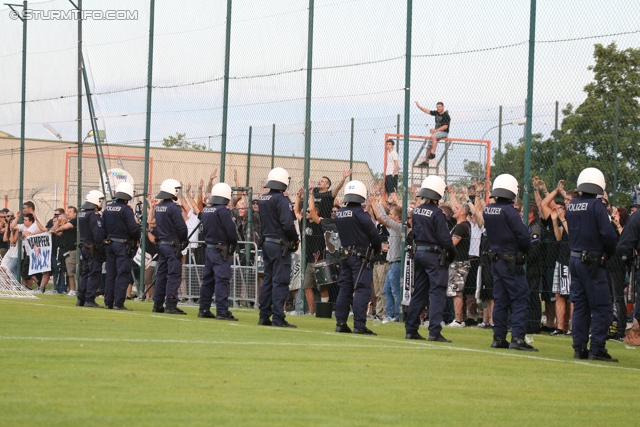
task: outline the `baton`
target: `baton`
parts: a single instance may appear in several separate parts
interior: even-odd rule
[[[365,256],[361,265],[356,281],[354,285],[354,291],[357,287],[362,274],[365,264],[367,264],[369,262],[368,257],[371,249],[370,247],[366,249]]]

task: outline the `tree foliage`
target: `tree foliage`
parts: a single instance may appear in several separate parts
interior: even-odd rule
[[[588,68],[594,72],[594,80],[585,86],[586,100],[575,109],[569,103],[562,112],[564,116],[561,127],[555,135],[544,141],[539,134],[533,136],[531,151],[531,177],[537,176],[546,181],[549,188],[554,188],[556,184],[552,182],[553,170],[553,137],[557,137],[557,179],[565,179],[565,189],[575,188],[578,175],[585,167],[597,167],[604,173],[607,183],[607,190],[619,205],[630,204],[631,194],[640,177],[637,171],[640,160],[640,64],[640,49],[617,50],[616,43],[605,46],[596,43],[594,50],[595,64]],[[520,140],[518,144],[506,144],[502,160],[502,170],[515,176],[521,183],[524,175],[524,141]],[[617,169],[617,185],[614,183]]]
[[[211,151],[206,146],[189,141],[185,139],[186,133],[181,133],[177,132],[175,138],[174,136],[170,136],[166,138],[163,138],[163,146],[167,148],[173,148],[190,150],[203,151]]]

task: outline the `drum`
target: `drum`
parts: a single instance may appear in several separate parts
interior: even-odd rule
[[[323,285],[327,285],[332,284],[337,282],[339,274],[339,270],[337,264],[327,263],[324,261],[314,264],[313,267],[315,272],[315,276],[316,282],[318,286]]]

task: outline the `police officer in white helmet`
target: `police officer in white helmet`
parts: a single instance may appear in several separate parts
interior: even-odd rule
[[[264,242],[262,247],[264,266],[264,275],[260,290],[260,304],[259,325],[296,328],[285,319],[284,305],[288,296],[291,271],[291,253],[295,252],[299,244],[299,238],[294,225],[294,216],[289,199],[284,195],[284,191],[288,188],[290,177],[285,169],[279,167],[272,169],[269,173],[265,187],[271,189],[268,193],[261,195],[258,200],[260,220]]]
[[[519,192],[519,186],[516,178],[509,174],[501,174],[494,180],[491,197],[495,199],[495,203],[488,204],[483,211],[486,232],[491,252],[491,268],[494,285],[493,291],[495,300],[493,313],[494,327],[493,339],[491,347],[534,352],[539,351],[525,342],[527,316],[528,312],[530,291],[525,274],[524,265],[531,242],[530,234],[514,204]],[[512,339],[510,343],[506,340],[508,329],[508,312],[511,308]]]
[[[606,257],[614,255],[616,249],[617,239],[609,218],[606,206],[601,201],[599,197],[603,195],[606,185],[604,176],[600,170],[591,167],[583,170],[577,179],[577,189],[581,197],[573,198],[567,206],[566,219],[569,231],[569,246],[571,251],[569,265],[571,277],[570,299],[574,304],[572,319],[572,334],[574,353],[574,358],[615,362],[619,361],[610,356],[605,346],[613,315],[612,302],[604,262]],[[589,351],[587,347],[589,340],[591,345]]]
[[[346,205],[339,209],[335,216],[335,222],[342,245],[340,274],[338,280],[339,293],[336,300],[335,313],[337,323],[336,332],[372,335],[378,335],[366,327],[366,310],[371,297],[373,274],[372,266],[370,261],[374,255],[381,253],[381,241],[380,236],[368,213],[364,211],[362,204],[366,202],[367,194],[366,186],[362,182],[354,180],[346,184],[343,201]],[[354,326],[353,331],[346,323],[349,316],[349,307],[353,308]]]
[[[178,299],[178,291],[182,278],[182,257],[181,252],[188,243],[188,230],[182,215],[180,207],[176,204],[178,193],[182,186],[179,181],[172,179],[167,179],[162,182],[160,190],[156,198],[161,200],[154,209],[154,214],[159,243],[156,282],[155,287],[153,312],[172,314],[187,315],[184,311],[177,307]]]
[[[420,314],[429,300],[429,341],[442,342],[452,342],[441,335],[443,314],[446,303],[446,295],[449,263],[455,258],[455,248],[446,223],[446,215],[437,205],[444,194],[446,187],[444,180],[438,176],[432,175],[424,179],[418,194],[425,202],[413,209],[412,219],[414,242],[412,250],[414,263],[414,290],[412,294],[405,326],[406,334],[405,339],[426,340],[418,331],[420,324]]]
[[[102,224],[102,220],[98,212],[102,209],[102,204],[104,200],[104,194],[96,189],[88,192],[85,198],[85,202],[81,206],[81,211],[78,215],[78,225],[80,232],[80,248],[83,262],[81,277],[77,292],[77,300],[76,305],[80,306],[96,308],[101,308],[103,307],[95,302],[95,295],[101,282],[102,276],[102,265],[106,258],[105,254],[104,245],[105,233]]]

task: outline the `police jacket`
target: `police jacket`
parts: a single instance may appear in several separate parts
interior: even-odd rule
[[[84,244],[93,244],[97,250],[103,247],[105,236],[104,230],[102,226],[102,220],[99,214],[93,209],[84,209],[78,215],[78,225],[80,229],[80,242]]]
[[[105,232],[108,238],[112,238],[123,239],[132,241],[136,241],[140,240],[141,230],[140,224],[136,223],[133,210],[122,199],[118,199],[114,202],[106,205],[103,214],[103,219]]]
[[[503,198],[499,198],[496,202],[486,206],[483,212],[485,227],[490,246],[491,252],[499,254],[516,255],[518,251],[527,254],[531,244],[531,240],[529,232],[516,208],[509,200]]]
[[[381,253],[381,238],[369,214],[363,208],[361,204],[355,203],[348,203],[347,206],[339,209],[335,216],[335,221],[341,243],[343,247],[351,247],[366,248],[371,246],[376,254]]]
[[[284,237],[290,241],[299,241],[298,234],[295,229],[293,212],[291,207],[290,200],[280,191],[271,189],[268,193],[261,195],[258,200],[260,221],[263,237],[280,238]]]
[[[620,237],[617,246],[617,253],[622,257],[626,257],[627,260],[632,260],[634,257],[634,249],[640,250],[640,215],[634,214],[630,216]]]
[[[201,212],[200,216],[204,232],[204,239],[207,245],[215,245],[220,243],[233,246],[237,245],[237,235],[235,225],[232,219],[231,213],[225,205],[214,205],[205,207]]]
[[[594,256],[599,256],[606,252],[609,255],[613,255],[616,249],[617,239],[609,218],[606,208],[602,201],[591,194],[583,193],[580,197],[572,199],[568,206],[565,215],[569,230],[569,246],[571,251],[580,252],[584,251],[591,252]]]
[[[179,206],[170,199],[166,199],[157,204],[154,211],[154,215],[156,220],[156,229],[158,233],[158,237],[160,241],[186,242],[188,239],[188,229],[185,221],[182,216],[182,212]]]
[[[451,237],[447,223],[447,218],[443,211],[432,201],[428,201],[415,208],[412,217],[412,231],[416,245],[436,245],[445,250],[451,253],[455,253],[456,249]]]

